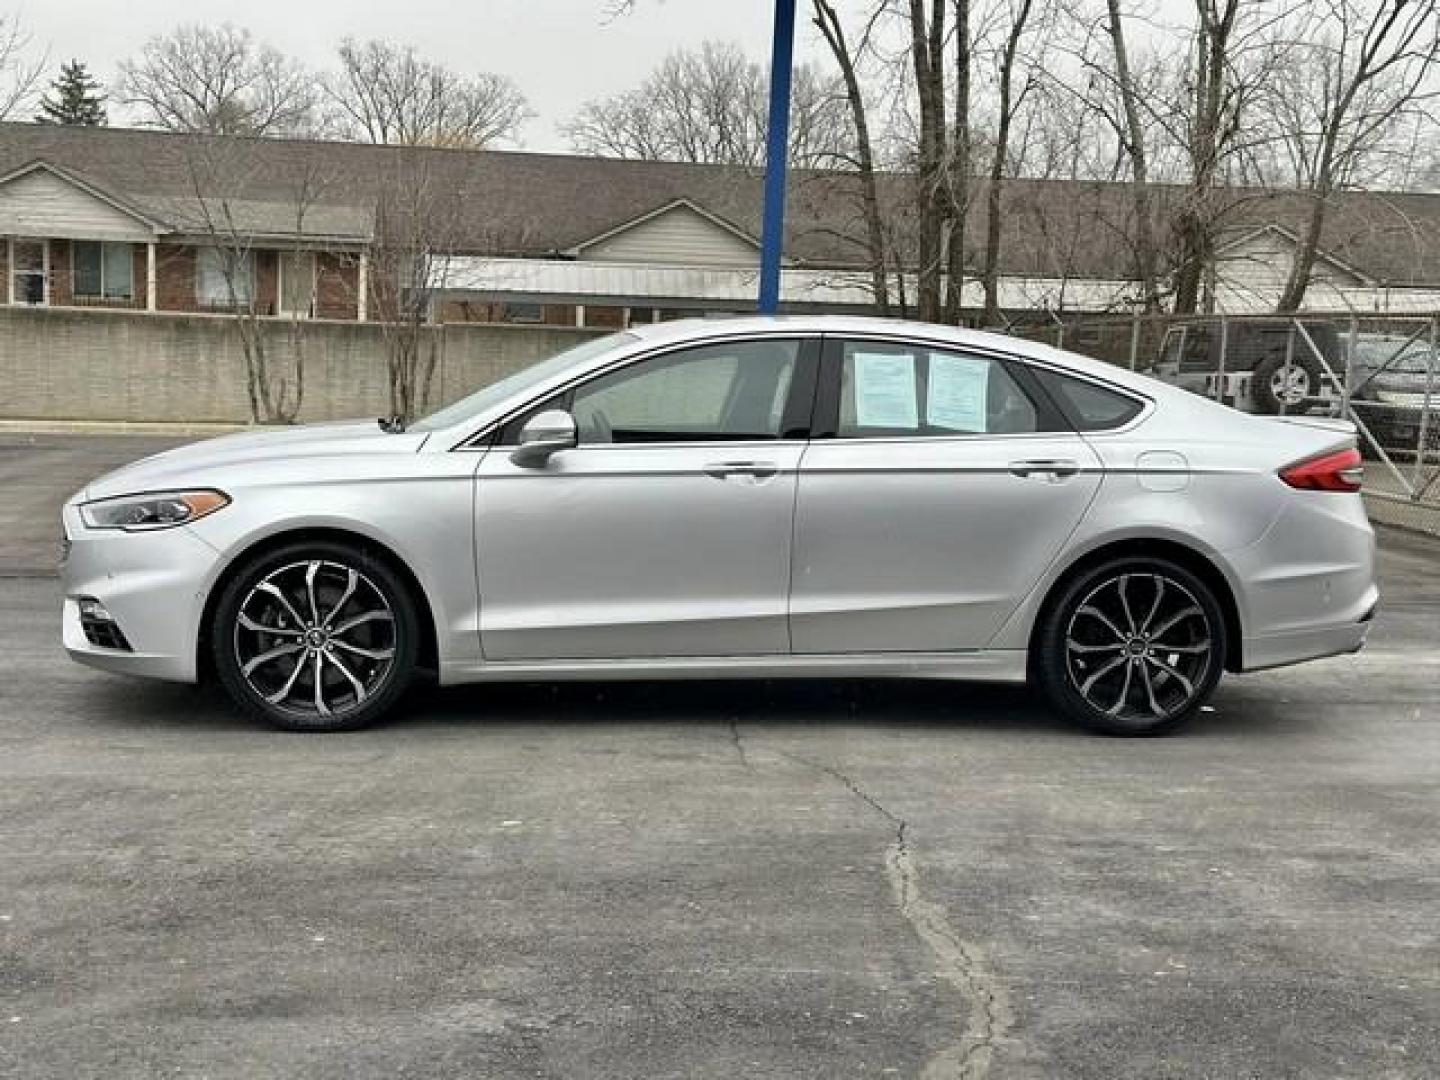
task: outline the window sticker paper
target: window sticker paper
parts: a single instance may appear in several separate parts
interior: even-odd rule
[[[853,363],[856,424],[861,427],[918,429],[917,387],[915,356],[908,354],[885,354],[855,352],[852,356]]]
[[[933,353],[929,357],[928,390],[926,412],[927,424],[962,432],[983,433],[987,431],[988,380],[992,362],[985,359]]]

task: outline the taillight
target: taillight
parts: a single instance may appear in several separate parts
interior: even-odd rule
[[[1361,455],[1356,448],[1330,452],[1298,462],[1281,470],[1278,475],[1287,484],[1295,489],[1337,492],[1357,492],[1361,490],[1364,472]]]

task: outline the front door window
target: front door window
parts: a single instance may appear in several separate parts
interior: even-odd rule
[[[581,444],[760,440],[780,438],[784,412],[800,344],[796,340],[764,340],[705,345],[649,360],[587,383],[575,392],[572,408],[578,426]]]
[[[47,276],[48,264],[47,242],[42,240],[15,239],[12,244],[11,255],[13,299],[18,304],[42,305],[48,302]]]

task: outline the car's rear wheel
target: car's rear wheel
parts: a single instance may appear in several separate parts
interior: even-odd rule
[[[355,729],[378,720],[392,707],[412,680],[416,664],[418,628],[415,604],[406,585],[384,561],[354,546],[324,542],[295,544],[267,552],[243,565],[227,580],[215,609],[210,635],[216,671],[227,691],[243,708],[271,725],[295,731],[331,731]]]
[[[1061,712],[1090,728],[1113,735],[1154,735],[1173,730],[1196,712],[1210,696],[1222,673],[1226,652],[1225,619],[1211,587],[1186,568],[1162,558],[1126,559],[1097,566],[1068,583],[1045,617],[1037,643],[1034,673],[1048,697]]]

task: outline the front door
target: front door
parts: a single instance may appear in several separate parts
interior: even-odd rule
[[[969,650],[983,648],[1048,567],[1089,506],[1101,481],[1099,459],[1015,365],[990,356],[915,344],[827,340],[816,438],[803,459],[798,490],[791,623],[795,653]]]
[[[477,479],[476,510],[482,648],[487,660],[520,660],[777,654],[789,651],[786,611],[796,480],[813,394],[819,339],[768,338],[690,346],[630,363],[529,409],[569,408],[578,423],[579,446],[557,453],[542,467],[524,467],[510,460],[523,416],[507,426],[481,463]]]

